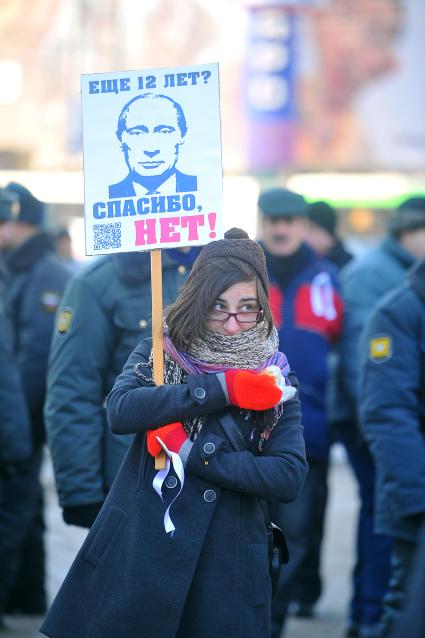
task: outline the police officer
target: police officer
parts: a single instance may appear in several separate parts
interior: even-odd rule
[[[19,208],[16,218],[9,223],[7,238],[7,252],[5,262],[8,272],[6,284],[6,303],[11,315],[13,334],[13,349],[31,421],[32,453],[20,475],[19,485],[15,482],[15,493],[10,488],[9,498],[19,503],[19,521],[13,519],[2,509],[0,513],[0,537],[9,539],[10,546],[1,558],[3,578],[0,582],[0,601],[9,597],[7,611],[34,614],[44,613],[46,607],[43,534],[44,530],[42,492],[39,477],[44,439],[43,410],[48,354],[54,322],[54,315],[69,275],[52,253],[51,239],[41,230],[45,206],[24,187],[12,182],[6,189],[7,193],[16,196]],[[15,585],[10,589],[12,581]]]
[[[150,336],[151,291],[150,284],[150,257],[148,252],[115,254],[104,256],[90,263],[71,279],[60,306],[50,356],[45,414],[49,446],[53,460],[56,484],[65,522],[84,527],[90,527],[97,516],[127,450],[131,437],[112,435],[107,425],[104,401],[130,354],[140,339]],[[199,252],[198,247],[183,251],[175,249],[163,251],[163,298],[165,306],[174,300]]]
[[[421,525],[425,519],[425,259],[407,276],[407,283],[386,296],[375,310],[366,327],[361,349],[361,382],[362,386],[361,421],[364,434],[374,458],[377,478],[376,491],[375,528],[377,533],[392,535],[394,539],[392,551],[392,571],[388,593],[384,599],[382,625],[379,638],[388,638],[392,633],[405,602],[408,581]]]
[[[359,487],[360,505],[357,533],[357,555],[353,575],[353,593],[350,608],[350,617],[347,635],[363,638],[374,638],[378,635],[383,598],[387,589],[391,570],[390,566],[391,538],[374,532],[374,513],[375,471],[373,459],[360,433],[357,416],[362,398],[359,370],[359,344],[362,331],[375,306],[386,293],[402,284],[407,271],[415,262],[425,257],[425,197],[414,197],[403,202],[389,218],[388,232],[379,245],[345,266],[340,273],[341,288],[345,306],[343,334],[340,349],[339,373],[340,395],[333,419],[339,438],[346,448],[349,460]]]
[[[7,316],[5,306],[5,292],[4,288],[6,272],[0,254],[0,510],[12,517],[18,516],[15,520],[19,522],[19,503],[14,500],[10,501],[10,495],[16,493],[15,484],[15,478],[19,483],[19,475],[21,470],[31,453],[31,446],[29,417],[18,372],[12,354],[12,335],[10,323]],[[7,223],[11,221],[13,209],[17,201],[0,188],[0,249],[3,243],[3,231]],[[0,565],[3,565],[2,557],[8,553],[10,544],[14,542],[13,537],[9,537],[0,533]],[[0,601],[0,628],[2,625],[2,616],[5,601],[3,597]],[[8,575],[2,571],[0,579],[4,580]],[[2,587],[0,591],[8,591]]]

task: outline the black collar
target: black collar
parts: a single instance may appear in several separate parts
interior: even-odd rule
[[[31,237],[7,254],[5,258],[6,266],[10,272],[16,272],[28,270],[42,257],[47,254],[53,252],[53,247],[51,237],[45,232],[40,232]]]
[[[315,255],[311,249],[303,242],[300,247],[291,255],[283,257],[271,255],[263,246],[266,256],[267,266],[273,279],[282,288],[286,288],[291,282],[309,263],[315,259]]]

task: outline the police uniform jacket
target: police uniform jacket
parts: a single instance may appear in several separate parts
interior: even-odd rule
[[[60,506],[65,507],[84,506],[103,502],[128,448],[132,437],[119,437],[109,432],[104,404],[107,395],[130,354],[140,339],[149,336],[151,329],[150,253],[124,253],[101,257],[89,263],[69,282],[60,306],[50,354],[45,414],[48,442],[52,456]],[[175,299],[188,274],[188,267],[178,264],[163,251],[163,300],[165,306]]]
[[[406,283],[385,297],[378,306],[367,325],[362,339],[361,356],[361,419],[363,432],[374,457],[377,473],[375,528],[378,532],[414,540],[425,511],[425,279],[425,262],[421,262],[409,275]]]
[[[357,399],[361,386],[359,380],[359,344],[361,335],[365,325],[374,307],[386,293],[403,283],[406,272],[414,264],[414,258],[399,242],[390,237],[386,237],[377,248],[370,251],[360,258],[351,262],[340,272],[341,290],[345,308],[343,329],[340,347],[340,372],[342,379],[342,389],[340,410],[349,421],[357,412]]]
[[[12,331],[4,305],[4,293],[2,269],[2,265],[0,262],[0,468],[6,464],[21,460],[30,456],[31,450],[30,425],[28,412],[20,378],[12,353]]]
[[[14,335],[14,354],[18,367],[32,423],[32,432],[35,445],[40,445],[44,440],[43,406],[45,397],[48,356],[54,324],[54,317],[62,294],[70,275],[53,253],[50,237],[46,233],[40,232],[32,237],[12,251],[6,258],[6,265],[9,272],[6,288],[6,301],[11,318]]]
[[[52,638],[158,638],[162,636],[185,638],[266,638],[270,636],[271,596],[264,517],[258,499],[263,498],[288,502],[294,500],[300,491],[307,469],[304,450],[298,397],[286,403],[282,415],[260,455],[256,455],[258,438],[247,451],[235,451],[219,426],[216,414],[227,409],[225,396],[215,375],[189,375],[185,384],[153,388],[135,374],[134,364],[147,362],[151,348],[150,341],[144,341],[132,354],[108,399],[108,416],[113,431],[122,434],[135,432],[136,436],[106,501],[51,608],[41,631]],[[176,528],[172,538],[164,530],[164,512],[180,487],[172,470],[173,481],[165,483],[163,502],[151,486],[155,475],[153,459],[146,452],[145,431],[186,417],[207,414],[202,431],[193,444],[186,464],[183,490],[170,508],[170,514]],[[248,444],[253,425],[246,420],[244,429]]]

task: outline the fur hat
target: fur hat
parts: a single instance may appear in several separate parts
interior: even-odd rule
[[[39,200],[27,189],[23,185],[13,182],[8,184],[5,190],[19,201],[20,209],[16,219],[17,222],[22,222],[32,224],[36,226],[41,226],[43,222],[45,208],[45,204]]]
[[[261,282],[267,295],[269,290],[269,285],[264,251],[258,243],[250,239],[248,235],[244,230],[237,228],[233,228],[224,233],[224,239],[211,242],[203,247],[200,253],[195,261],[191,272],[194,273],[205,265],[204,264],[212,259],[220,259],[224,257],[231,257],[245,262],[253,268]]]
[[[418,197],[409,198],[398,207],[388,222],[388,232],[395,237],[398,237],[405,232],[417,230],[421,228],[425,228],[425,197],[418,196]]]

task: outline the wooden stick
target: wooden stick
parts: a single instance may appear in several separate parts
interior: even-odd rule
[[[163,337],[163,315],[162,282],[161,249],[155,249],[151,251],[151,286],[152,308],[152,328],[153,350],[153,375],[156,385],[162,385],[164,381]],[[155,469],[165,469],[165,454],[162,450],[155,458]]]

